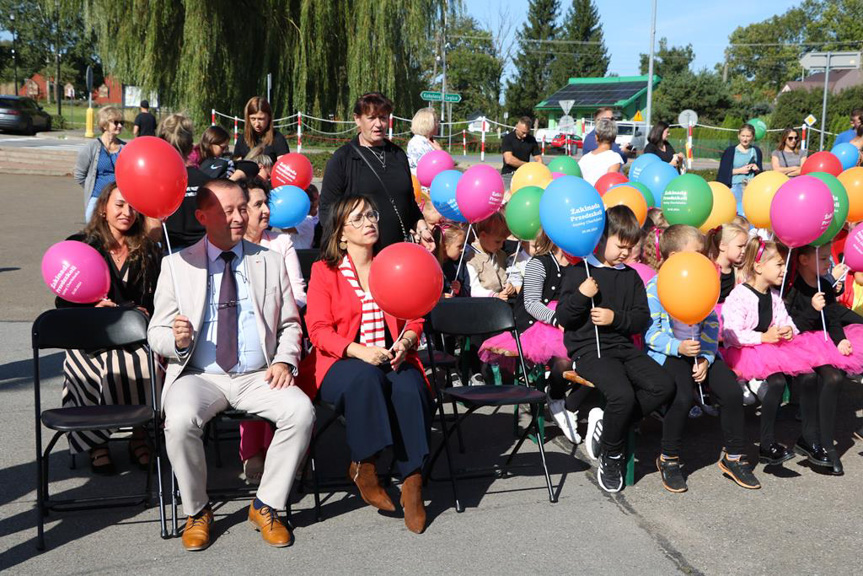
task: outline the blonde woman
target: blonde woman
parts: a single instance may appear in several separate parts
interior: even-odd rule
[[[436,111],[431,108],[422,108],[415,113],[412,121],[411,130],[414,135],[408,143],[407,149],[407,153],[410,170],[413,175],[416,175],[417,165],[421,158],[427,153],[433,150],[441,150],[441,145],[433,139],[439,130],[439,120]]]
[[[91,141],[79,152],[74,171],[74,176],[79,185],[84,189],[85,222],[89,222],[94,211],[100,194],[106,185],[115,181],[114,167],[120,151],[125,143],[118,138],[123,129],[124,121],[122,112],[119,108],[112,106],[100,108],[97,118],[98,125],[102,132],[99,137]]]

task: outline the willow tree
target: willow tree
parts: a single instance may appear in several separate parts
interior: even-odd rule
[[[266,91],[266,73],[273,73],[273,102],[275,115],[288,115],[299,109],[316,114],[332,113],[345,117],[354,99],[364,91],[379,90],[389,95],[406,114],[419,104],[419,92],[422,88],[420,62],[429,51],[444,8],[461,2],[439,0],[174,0],[84,0],[85,19],[98,38],[98,51],[106,73],[116,76],[122,82],[158,91],[162,103],[185,111],[199,121],[207,120],[211,108],[239,112],[248,97]],[[80,0],[63,0],[68,8],[80,10]]]

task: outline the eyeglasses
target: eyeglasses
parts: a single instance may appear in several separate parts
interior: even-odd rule
[[[348,221],[353,227],[358,229],[362,227],[364,219],[373,224],[378,223],[380,215],[378,211],[370,210],[362,214],[358,214],[348,219]]]
[[[794,140],[794,141],[798,140],[798,136],[789,136],[788,135],[787,140]]]
[[[113,124],[117,126],[122,126],[124,125],[124,121],[120,121],[117,120],[113,121]]]

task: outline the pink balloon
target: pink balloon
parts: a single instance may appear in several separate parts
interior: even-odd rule
[[[636,270],[644,284],[646,286],[649,281],[655,276],[656,276],[656,272],[649,266],[645,264],[638,262],[632,263],[626,265]]]
[[[555,179],[566,175],[564,173],[556,172],[552,172],[552,178]]]
[[[106,297],[110,288],[110,278],[108,266],[102,255],[92,247],[84,243],[76,241],[62,241],[50,247],[43,256],[41,267],[42,277],[49,289],[64,300],[76,303],[92,303]]]
[[[863,271],[863,223],[856,226],[851,230],[846,239],[844,254],[845,263],[854,271]]]
[[[497,170],[488,165],[481,164],[473,166],[466,171],[459,180],[456,189],[456,202],[461,213],[468,222],[473,223],[483,220],[499,210],[502,204],[504,193],[504,184],[501,176]]]
[[[816,240],[831,224],[834,212],[834,203],[832,195],[827,185],[817,178],[803,175],[789,180],[780,186],[772,200],[770,210],[771,225],[778,239],[791,248],[803,246]]]
[[[433,180],[440,172],[453,169],[455,165],[454,161],[448,152],[441,150],[433,150],[423,155],[417,165],[416,175],[421,186],[429,188]]]

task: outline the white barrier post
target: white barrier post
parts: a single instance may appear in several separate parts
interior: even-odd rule
[[[297,152],[300,153],[302,152],[302,112],[298,110],[297,117],[298,121],[297,142]]]
[[[393,114],[390,114],[389,117],[388,138],[391,142],[392,141],[393,135]]]
[[[541,148],[541,156],[544,160],[546,142],[546,138],[545,134],[543,134]]]
[[[239,120],[235,115],[234,120],[234,126],[233,130],[234,140],[233,144],[235,148],[236,147],[238,140],[238,120]]]
[[[466,130],[463,129],[463,156],[466,156]]]
[[[485,162],[485,139],[487,127],[485,117],[481,117],[482,126],[481,127],[481,162]]]
[[[687,169],[692,171],[693,157],[693,124],[689,122],[688,129],[687,142],[686,146],[687,158]]]
[[[214,126],[216,123],[216,111],[215,109],[211,109],[211,126]]]
[[[806,152],[808,148],[808,125],[804,122],[801,127],[801,152]]]

